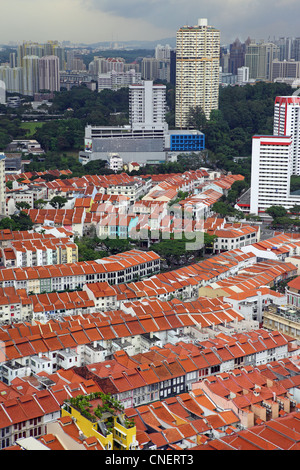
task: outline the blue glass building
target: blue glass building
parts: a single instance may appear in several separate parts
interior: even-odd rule
[[[170,151],[177,152],[191,152],[195,151],[195,152],[203,150],[205,147],[205,135],[202,133],[174,133],[173,135],[171,130],[170,133]]]

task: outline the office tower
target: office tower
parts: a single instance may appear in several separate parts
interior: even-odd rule
[[[279,49],[278,46],[273,43],[263,43],[260,47],[260,52],[259,73],[259,77],[257,78],[265,78],[266,80],[270,80],[271,78],[272,68],[272,64],[274,60],[278,58],[279,53]]]
[[[245,54],[246,48],[245,44],[242,44],[240,40],[237,37],[236,39],[231,45],[230,43],[229,56],[228,72],[234,74],[232,75],[237,75],[237,70],[243,66],[244,66],[245,60]]]
[[[219,87],[220,47],[220,31],[213,27],[208,25],[207,19],[199,19],[197,25],[192,27],[188,26],[183,26],[177,31],[176,42],[176,90],[175,123],[176,127],[185,129],[188,125],[189,114],[191,109],[200,106],[209,120],[212,109],[218,109]]]
[[[300,175],[300,97],[296,96],[279,96],[275,98],[274,115],[274,121],[273,134],[276,136],[290,136],[292,140],[292,161],[291,170],[293,174]]]
[[[40,90],[59,91],[60,89],[59,66],[59,61],[58,57],[51,55],[47,56],[44,56],[40,59],[38,64],[39,70],[39,88]]]
[[[230,56],[229,52],[228,52],[221,48],[220,61],[220,68],[221,66],[222,73],[229,73],[229,64]]]
[[[157,130],[166,129],[165,115],[166,97],[166,87],[163,85],[153,85],[153,81],[144,81],[144,83],[140,85],[133,85],[129,87],[129,121],[132,127],[133,131],[141,129]]]
[[[263,213],[269,207],[273,205],[279,205],[287,208],[293,206],[297,201],[297,196],[290,197],[290,179],[292,172],[292,139],[288,136],[254,136],[252,140],[252,158],[251,181],[250,213],[256,214]],[[300,203],[300,195],[298,199]]]
[[[283,38],[279,38],[279,40],[275,42],[279,48],[279,53],[278,57],[279,61],[283,61],[287,60],[288,61],[291,59],[292,55],[292,38],[286,37],[281,37]]]
[[[250,44],[246,46],[245,61],[245,66],[249,67],[249,78],[251,79],[270,80],[272,72],[272,64],[274,60],[278,58],[279,52],[279,47],[272,43],[266,43],[262,42],[258,44],[252,41]]]
[[[39,62],[40,58],[38,56],[31,55],[23,57],[23,94],[25,95],[32,96],[39,91]]]
[[[293,59],[296,61],[300,61],[300,37],[297,37],[292,40],[291,53],[291,59]]]
[[[237,83],[240,85],[244,84],[249,82],[249,68],[244,66],[237,69]]]
[[[250,79],[256,79],[258,74],[259,52],[259,44],[255,43],[256,42],[252,42],[246,46],[245,59],[245,64],[249,69],[249,75]]]
[[[289,79],[296,79],[300,78],[300,61],[290,60],[284,60],[280,61],[277,59],[275,59],[272,64],[272,68],[271,79],[273,81],[280,81],[278,80],[279,78],[281,82]]]

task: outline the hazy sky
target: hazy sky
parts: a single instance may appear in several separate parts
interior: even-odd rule
[[[19,41],[28,40],[43,42],[51,39],[60,41],[67,40],[76,43],[91,43],[101,41],[109,41],[118,42],[132,40],[157,40],[169,37],[175,37],[177,29],[183,25],[196,25],[199,17],[208,18],[208,23],[221,30],[221,43],[230,43],[238,36],[243,42],[249,36],[254,39],[265,39],[282,36],[300,36],[299,20],[300,16],[300,0],[111,0],[1,0],[0,43],[5,44],[11,41]]]

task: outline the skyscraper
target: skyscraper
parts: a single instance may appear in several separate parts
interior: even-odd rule
[[[51,55],[49,56],[43,56],[39,61],[39,88],[40,90],[59,91],[60,89],[59,66],[59,57]]]
[[[279,205],[287,208],[292,206],[300,200],[299,196],[294,198],[290,196],[291,157],[292,151],[292,139],[287,136],[254,136],[252,140],[252,158],[251,181],[250,212],[254,214],[264,213],[268,207],[275,205]]]
[[[244,66],[245,58],[245,52],[246,48],[245,44],[242,44],[240,40],[237,38],[236,39],[230,46],[229,63],[228,68],[228,72],[234,74],[232,75],[237,75],[238,68],[240,68]]]
[[[278,58],[279,52],[279,47],[273,43],[268,42],[268,43],[263,42],[259,43],[252,42],[246,46],[245,62],[245,66],[249,67],[249,78],[252,79],[270,80],[272,73],[272,64],[274,60]]]
[[[197,26],[183,26],[178,30],[176,40],[176,99],[175,122],[176,127],[185,129],[188,125],[188,120],[190,109],[200,106],[209,120],[212,109],[218,109],[220,61],[220,31],[208,25],[207,19],[199,19]]]
[[[23,68],[21,67],[16,67],[12,68],[7,66],[0,66],[0,80],[4,81],[6,87],[6,91],[9,93],[18,93],[23,94]]]
[[[274,115],[274,121],[273,134],[277,136],[290,136],[292,139],[292,166],[291,168],[292,174],[300,175],[300,96],[279,96],[275,98]]]
[[[40,57],[33,55],[23,56],[23,94],[25,95],[32,96],[39,91],[39,63]]]
[[[156,129],[161,130],[166,128],[165,113],[166,87],[163,85],[153,85],[153,81],[144,81],[143,84],[137,84],[129,86],[129,119],[133,130],[148,129],[152,131]]]
[[[5,160],[6,158],[4,153],[0,153],[0,215],[5,215],[6,211],[6,191],[5,172]]]
[[[273,135],[269,136],[254,136],[252,140],[251,194],[250,201],[250,212],[256,214],[265,212],[267,208],[273,205],[279,205],[288,209],[296,204],[300,204],[300,195],[290,193],[290,179],[292,174],[300,174],[300,141],[299,137],[300,121],[300,97],[296,96],[279,96],[275,98],[274,115],[274,120]]]

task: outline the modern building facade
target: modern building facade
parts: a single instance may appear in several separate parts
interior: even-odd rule
[[[166,109],[166,86],[162,85],[154,85],[152,81],[145,81],[141,84],[135,84],[129,87],[129,121],[133,130],[156,130],[166,129],[165,113]]]
[[[187,128],[188,124],[188,120],[190,109],[200,105],[208,120],[213,109],[218,109],[219,87],[220,47],[220,31],[213,27],[208,25],[207,19],[199,19],[197,26],[183,26],[178,30],[176,40],[176,96],[175,125],[179,128]]]
[[[300,96],[279,96],[275,98],[274,115],[274,121],[273,134],[279,136],[290,136],[292,139],[292,163],[291,172],[295,175],[300,175]]]
[[[28,55],[23,58],[23,94],[28,96],[32,96],[39,91],[39,62],[40,58],[35,55]]]
[[[187,133],[184,131],[170,131],[170,152],[197,152],[202,151],[205,147],[205,138],[204,134],[199,131],[190,131]]]
[[[240,86],[249,82],[249,67],[241,66],[243,67],[238,68],[237,71],[237,82]]]
[[[230,45],[229,51],[228,72],[234,74],[232,75],[237,75],[238,71],[239,68],[244,66],[245,58],[245,53],[246,47],[245,43],[241,43],[241,42],[237,37],[236,40],[231,44]]]
[[[85,133],[85,146],[84,151],[79,153],[79,160],[84,164],[90,161],[100,159],[110,161],[111,154],[116,154],[126,163],[134,161],[140,163],[162,163],[166,161],[169,152],[180,153],[198,152],[204,150],[204,134],[196,130],[169,130],[165,120],[166,100],[166,86],[160,84],[155,86],[152,81],[143,81],[142,83],[129,86],[129,119],[130,125],[109,127],[86,126]]]
[[[2,80],[0,80],[0,104],[5,104],[6,102],[6,86],[4,81]]]
[[[254,136],[252,140],[252,163],[251,182],[250,213],[256,214],[264,213],[268,207],[275,205],[284,206],[287,210],[300,202],[300,195],[290,195],[290,179],[292,172],[293,148],[293,141],[291,137],[287,136]]]
[[[141,74],[132,68],[131,70],[120,72],[113,70],[109,72],[98,74],[98,90],[100,93],[103,89],[118,90],[123,87],[127,87],[133,84],[137,83],[141,83]]]
[[[286,60],[280,61],[276,58],[273,62],[272,67],[272,71],[271,80],[274,81],[289,79],[299,79],[300,77],[300,61],[290,60]]]
[[[59,91],[60,89],[59,65],[59,58],[56,56],[43,56],[39,61],[39,88],[40,90]]]
[[[0,66],[0,79],[4,82],[6,87],[6,91],[9,93],[16,93],[23,94],[23,68],[21,67],[16,67],[12,68],[7,66]]]
[[[276,44],[268,42],[267,43],[263,42],[259,43],[252,41],[246,46],[245,61],[245,66],[249,67],[249,78],[256,80],[270,80],[272,73],[272,64],[274,60],[278,58],[279,54],[279,48]]]
[[[6,158],[4,153],[0,153],[0,215],[5,215],[6,213],[6,189],[5,170],[5,162]]]

